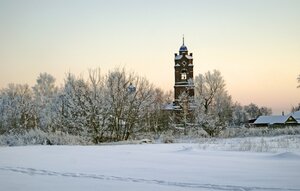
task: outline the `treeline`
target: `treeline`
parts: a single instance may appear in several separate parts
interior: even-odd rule
[[[135,139],[138,135],[149,134],[155,137],[166,132],[177,133],[179,124],[184,122],[174,120],[174,113],[165,111],[164,107],[172,102],[173,94],[156,87],[146,79],[135,74],[118,68],[104,75],[100,74],[100,69],[89,70],[88,78],[77,77],[70,73],[66,75],[64,83],[61,87],[55,86],[55,78],[49,74],[43,73],[39,75],[34,86],[30,87],[26,84],[11,84],[0,90],[0,135],[11,134],[21,134],[37,128],[44,132],[55,133],[59,132],[71,135],[84,137],[95,143]],[[241,126],[250,119],[263,115],[271,114],[271,110],[265,107],[260,108],[254,104],[243,106],[233,102],[225,87],[225,83],[220,72],[216,71],[199,74],[195,79],[195,93],[195,100],[193,112],[193,121],[185,126],[190,131],[203,129],[211,136],[217,136],[222,129],[231,126]],[[186,95],[181,95],[182,100]]]

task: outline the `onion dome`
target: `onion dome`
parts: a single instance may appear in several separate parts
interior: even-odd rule
[[[186,46],[184,44],[184,36],[183,39],[183,43],[179,50],[179,52],[187,52],[188,50]]]

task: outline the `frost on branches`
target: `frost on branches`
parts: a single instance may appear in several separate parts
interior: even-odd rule
[[[19,84],[11,84],[0,90],[0,135],[4,136],[13,137],[20,135],[25,139],[31,139],[35,133],[40,137],[39,141],[18,139],[20,143],[64,143],[68,141],[59,141],[52,136],[69,137],[76,141],[79,136],[81,141],[88,143],[92,142],[96,144],[101,142],[120,141],[131,139],[150,138],[157,138],[164,134],[176,133],[174,129],[174,121],[171,113],[161,109],[172,102],[172,92],[167,92],[152,85],[148,80],[133,73],[117,68],[104,75],[101,74],[100,69],[89,70],[88,78],[77,77],[70,73],[66,75],[64,83],[61,87],[56,86],[54,77],[46,73],[40,73],[33,87]],[[204,74],[199,74],[195,79],[195,96],[192,111],[188,110],[180,116],[178,121],[185,127],[185,135],[188,126],[192,126],[188,131],[199,131],[203,129],[211,136],[218,136],[221,130],[229,126],[243,126],[250,119],[263,115],[270,115],[271,109],[264,107],[259,107],[253,103],[242,107],[239,103],[233,103],[231,97],[226,90],[224,79],[219,71],[215,70]],[[182,103],[190,99],[187,95],[180,95]]]
[[[89,141],[96,143],[110,141],[117,141],[126,140],[130,138],[134,139],[138,134],[142,134],[146,132],[158,134],[168,125],[167,118],[161,111],[162,106],[166,103],[167,95],[163,90],[156,88],[146,79],[138,76],[132,73],[128,73],[123,69],[116,69],[103,76],[102,76],[100,69],[90,70],[88,79],[79,78],[70,73],[66,75],[65,82],[63,86],[59,88],[55,86],[55,79],[50,74],[44,73],[40,74],[37,79],[36,84],[31,88],[27,85],[19,85],[11,84],[6,88],[1,90],[0,99],[0,134],[20,133],[28,131],[32,129],[39,129],[45,132],[61,132],[76,136],[84,137]]]
[[[204,74],[205,75],[199,74],[195,79],[195,102],[197,106],[195,114],[196,123],[206,131],[210,136],[214,136],[218,135],[221,130],[226,126],[228,122],[232,117],[232,103],[231,96],[229,96],[225,88],[225,83],[222,77],[220,71],[215,70],[211,73],[210,71]]]

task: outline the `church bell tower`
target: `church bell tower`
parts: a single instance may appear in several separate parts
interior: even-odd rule
[[[180,96],[184,93],[189,96],[189,103],[193,102],[194,98],[194,88],[193,69],[194,65],[193,64],[193,55],[192,53],[188,53],[188,50],[184,42],[184,36],[182,45],[179,50],[179,54],[175,53],[175,65],[174,67],[175,71],[175,75],[174,96],[174,104],[178,106],[180,105],[179,100]]]

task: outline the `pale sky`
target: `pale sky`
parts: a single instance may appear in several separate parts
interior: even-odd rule
[[[39,73],[46,72],[54,76],[57,80],[58,85],[62,84],[66,73],[70,71],[75,74],[85,76],[90,68],[100,67],[103,73],[118,67],[123,67],[145,77],[155,85],[167,90],[173,90],[174,80],[174,53],[178,52],[184,33],[186,45],[194,57],[194,74],[204,73],[210,70],[217,69],[222,73],[227,85],[227,89],[233,100],[245,105],[252,102],[261,106],[271,107],[274,114],[279,114],[283,111],[288,112],[293,105],[297,105],[300,101],[300,88],[297,89],[297,77],[300,73],[300,0],[184,0],[78,0],[0,0],[0,88],[6,87],[8,83],[27,83],[33,86]]]

